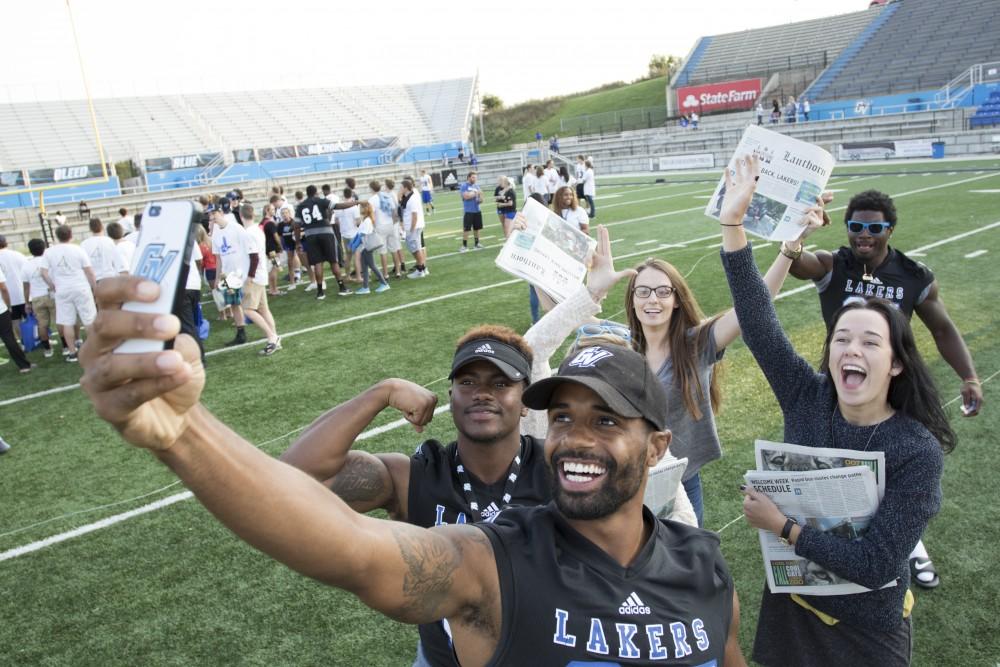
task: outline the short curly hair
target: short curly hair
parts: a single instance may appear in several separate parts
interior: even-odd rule
[[[489,338],[497,340],[513,347],[520,351],[531,365],[533,361],[533,353],[531,348],[521,335],[509,327],[498,325],[480,325],[467,331],[456,343],[456,351],[468,341]]]
[[[868,190],[857,194],[849,201],[845,214],[845,223],[851,220],[855,211],[874,211],[881,212],[884,218],[891,226],[895,226],[897,219],[897,213],[892,199],[886,194],[876,190]]]

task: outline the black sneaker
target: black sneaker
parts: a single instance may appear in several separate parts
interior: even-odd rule
[[[243,344],[247,342],[245,333],[238,332],[236,336],[230,341],[225,344],[225,347],[230,347]]]
[[[343,296],[348,296],[353,294],[354,292],[350,289],[345,286],[342,287],[338,289],[338,295]]]
[[[324,300],[325,298],[325,291],[322,289],[318,289],[316,299],[319,300]]]
[[[78,357],[77,353],[73,352],[70,352],[66,357],[66,361],[69,362],[74,363],[78,362]]]

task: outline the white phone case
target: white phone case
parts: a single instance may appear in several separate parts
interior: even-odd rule
[[[129,273],[158,283],[161,288],[159,298],[154,302],[127,302],[121,306],[123,310],[141,313],[170,314],[176,310],[183,295],[194,236],[195,208],[191,201],[148,203],[142,215],[142,221]],[[115,349],[115,353],[144,353],[160,351],[172,345],[172,341],[165,341],[146,339],[128,339]]]

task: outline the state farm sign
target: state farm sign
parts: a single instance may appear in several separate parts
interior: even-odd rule
[[[676,89],[678,108],[682,114],[687,114],[693,111],[700,113],[722,110],[752,109],[760,96],[761,88],[761,79],[755,79],[743,80],[684,87]]]

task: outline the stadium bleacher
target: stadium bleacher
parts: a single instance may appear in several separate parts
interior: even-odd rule
[[[973,64],[997,59],[1000,49],[1000,4],[995,0],[951,0],[945,7],[937,0],[903,0],[892,4],[896,9],[889,19],[875,31],[832,81],[812,97],[822,100],[862,97],[939,88]]]
[[[969,120],[970,128],[1000,125],[1000,92],[992,92],[987,101],[978,108],[975,113]]]

